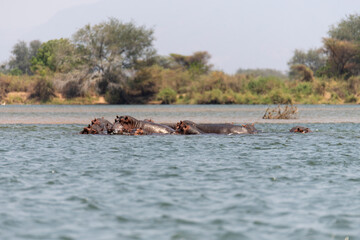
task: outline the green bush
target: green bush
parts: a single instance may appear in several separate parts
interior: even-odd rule
[[[248,84],[248,88],[252,93],[259,94],[265,94],[269,92],[274,89],[279,89],[284,87],[284,82],[281,80],[277,78],[271,77],[259,77],[261,78],[252,79]]]
[[[357,97],[352,94],[348,96],[347,96],[345,100],[345,103],[356,103],[357,101]]]
[[[157,96],[157,99],[161,101],[162,104],[171,104],[175,102],[176,100],[176,95],[177,95],[176,91],[171,88],[165,88],[161,90],[160,91]]]
[[[272,91],[270,95],[271,103],[272,104],[292,104],[292,100],[290,96],[286,95],[282,92],[279,90],[274,90],[276,91]]]
[[[294,90],[295,90],[295,93],[300,94],[306,96],[311,95],[313,92],[313,87],[311,83],[305,82],[301,82],[303,83],[299,83]]]
[[[222,99],[222,103],[227,104],[232,104],[236,103],[236,94],[231,90],[233,89],[228,89],[224,94],[223,92]]]
[[[214,89],[209,92],[208,93],[208,103],[211,104],[221,104],[223,103],[222,98],[222,91],[219,89]]]

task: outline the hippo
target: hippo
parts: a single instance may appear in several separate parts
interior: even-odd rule
[[[102,117],[103,118],[96,118],[90,122],[92,123],[90,124],[81,131],[80,134],[108,134],[113,125],[112,123]]]
[[[176,133],[174,129],[166,125],[155,123],[154,122],[138,120],[130,116],[117,116],[116,121],[120,123],[123,127],[125,131],[130,132],[134,129],[141,129],[142,132],[149,134],[155,133],[164,134],[171,134]]]
[[[253,122],[252,124],[248,124],[242,125],[245,129],[246,128],[249,134],[255,134],[261,132],[261,130],[256,129],[254,125],[255,125]]]
[[[204,132],[204,133],[208,133],[227,134],[250,134],[258,132],[254,130],[256,130],[255,127],[250,127],[252,125],[249,125],[249,127],[243,127],[247,125],[241,126],[243,125],[225,124],[197,124],[197,128]]]
[[[125,133],[124,126],[119,122],[115,121],[111,128],[108,130],[108,134],[121,135]]]
[[[254,124],[240,125],[228,124],[224,123],[216,124],[197,124],[191,121],[187,120],[183,121],[180,121],[177,125],[177,132],[181,134],[198,134],[205,133],[226,134],[251,134],[258,133],[258,131],[254,126]]]
[[[311,133],[312,131],[308,128],[300,126],[296,126],[292,128],[291,127],[290,132],[297,133]]]
[[[204,132],[198,129],[195,123],[191,121],[187,120],[183,120],[185,121],[180,121],[180,122],[176,124],[176,133],[181,134],[189,135],[198,134],[203,134]]]

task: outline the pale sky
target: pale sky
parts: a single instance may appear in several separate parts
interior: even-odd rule
[[[39,38],[42,42],[63,37],[68,39],[80,28],[89,23],[96,24],[106,20],[110,17],[114,17],[126,22],[132,21],[139,25],[144,25],[155,30],[155,46],[159,54],[166,55],[173,53],[189,55],[196,51],[208,51],[212,56],[211,61],[217,70],[221,70],[231,74],[240,68],[270,68],[284,71],[288,69],[287,63],[296,48],[305,50],[322,46],[322,38],[326,37],[330,26],[337,23],[349,14],[360,13],[360,0],[304,0],[300,1],[288,0],[118,0],[0,0],[0,63],[9,59],[12,47],[20,40],[31,41]]]

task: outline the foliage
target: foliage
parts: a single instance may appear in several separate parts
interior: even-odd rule
[[[9,82],[5,81],[4,80],[0,74],[0,100],[4,99],[9,91],[8,92],[8,88],[10,84]]]
[[[236,74],[241,74],[250,76],[255,77],[273,77],[282,78],[286,78],[286,75],[280,71],[273,69],[241,69],[241,68],[237,70]]]
[[[290,67],[290,71],[289,75],[291,79],[294,79],[306,82],[314,81],[313,72],[310,68],[303,64],[295,64],[297,65],[293,65]]]
[[[268,104],[290,104],[292,103],[292,99],[291,96],[288,95],[281,91],[282,90],[277,89],[273,91],[269,94],[270,96],[270,103]]]
[[[144,66],[146,62],[151,60],[155,53],[153,46],[153,30],[142,26],[138,27],[133,23],[123,23],[114,18],[110,18],[109,20],[93,26],[87,25],[76,32],[73,37],[74,41],[82,56],[82,60],[90,73],[99,75],[100,86],[100,92],[103,93],[110,87],[110,83],[119,84],[116,89],[122,87],[130,81],[133,80],[136,70]],[[110,90],[113,92],[114,88]]]
[[[359,65],[360,50],[359,46],[355,43],[349,41],[343,40],[338,40],[331,38],[326,38],[322,41],[324,42],[325,53],[327,54],[328,58],[327,64],[330,75],[339,77],[344,76],[346,79],[352,75],[358,75],[360,70]]]
[[[312,70],[312,72],[316,72],[324,66],[325,66],[326,62],[326,57],[322,49],[310,49],[306,52],[296,49],[293,56],[287,64],[291,67],[290,68],[294,65],[304,65]]]
[[[360,15],[358,14],[349,14],[346,19],[341,20],[336,26],[332,26],[329,31],[328,33],[331,38],[344,41],[351,41],[360,42]]]
[[[28,47],[28,44],[24,41],[20,41],[14,45],[12,52],[12,56],[9,62],[10,75],[11,74],[15,75],[28,74],[28,75],[32,74],[30,67],[31,65],[31,60],[36,54],[41,44],[39,40],[35,40],[31,42],[30,43]]]
[[[299,94],[303,96],[308,96],[312,94],[313,92],[313,88],[312,84],[311,84],[307,82],[302,82],[304,83],[299,83],[293,90],[295,94]]]
[[[345,100],[345,103],[356,103],[358,99],[355,95],[351,94],[352,95],[347,96]]]
[[[165,88],[160,90],[157,96],[157,99],[161,101],[162,104],[171,104],[175,102],[176,100],[176,95],[177,95],[176,91],[171,88]]]
[[[31,93],[30,98],[35,98],[42,102],[46,102],[50,100],[54,97],[56,96],[55,93],[55,91],[52,82],[48,80],[45,78],[40,78],[36,81],[33,92]]]
[[[130,81],[128,85],[128,94],[132,100],[130,101],[133,103],[144,103],[148,102],[153,99],[158,92],[159,88],[157,83],[157,79],[151,74],[151,69],[145,68],[142,69],[138,71],[137,71],[133,81]]]
[[[68,72],[72,70],[76,65],[78,61],[76,54],[76,50],[74,45],[67,39],[62,38],[58,39],[50,40],[42,44],[38,50],[35,57],[31,61],[31,70],[34,72],[46,72],[48,69],[52,72]]]
[[[78,81],[74,80],[71,80],[66,83],[62,89],[62,93],[65,97],[65,98],[69,99],[79,97],[83,95],[81,90],[81,86]]]
[[[110,85],[109,88],[110,89],[106,92],[105,97],[106,101],[111,104],[128,104],[130,103],[128,99],[128,97],[124,89],[118,86],[114,85]]]
[[[169,54],[172,58],[177,64],[185,69],[190,71],[192,75],[196,75],[205,74],[209,72],[211,70],[212,66],[209,62],[211,56],[208,52],[204,51],[200,51],[193,53],[193,55],[188,56],[177,54]]]
[[[360,92],[360,76],[356,76],[358,77],[352,77],[347,80],[348,85],[347,88],[351,93],[356,94]]]
[[[252,93],[259,94],[265,94],[269,92],[273,89],[275,88],[279,88],[283,87],[284,84],[283,81],[278,79],[278,78],[271,77],[263,78],[265,77],[262,77],[251,80],[248,84],[248,88]]]
[[[356,36],[359,29],[357,23],[359,16],[357,15],[344,20],[329,32],[330,38],[323,39],[323,49],[311,49],[307,51],[295,50],[294,55],[289,62],[290,70],[290,79],[281,72],[271,69],[239,69],[235,75],[230,75],[220,71],[213,71],[210,63],[210,54],[205,51],[196,52],[191,55],[172,54],[168,56],[155,56],[153,30],[130,23],[123,23],[113,18],[96,25],[87,25],[75,33],[72,39],[54,39],[41,44],[39,40],[28,43],[18,42],[14,47],[11,59],[0,66],[0,99],[9,103],[32,103],[45,102],[55,104],[75,104],[104,103],[104,99],[111,104],[144,104],[158,100],[165,104],[272,104],[357,103],[360,98],[360,42]]]
[[[347,79],[353,76],[358,76],[360,73],[360,14],[353,14],[348,16],[337,24],[332,26],[328,32],[329,37],[323,39],[323,47],[320,49],[311,49],[306,52],[299,50],[295,50],[294,55],[287,64],[290,66],[302,64],[308,67],[319,77],[326,77],[330,78],[335,77],[341,79]]]

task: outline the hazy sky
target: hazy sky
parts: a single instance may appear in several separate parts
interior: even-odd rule
[[[78,29],[89,23],[94,24],[104,21],[111,17],[115,17],[125,22],[132,21],[139,25],[144,25],[155,30],[155,46],[159,54],[166,55],[170,53],[189,55],[196,51],[208,51],[212,56],[211,61],[217,70],[222,70],[228,73],[235,73],[238,68],[271,68],[286,71],[288,67],[287,63],[295,49],[306,49],[321,47],[323,37],[326,37],[330,26],[337,23],[349,14],[360,13],[360,0],[304,0],[300,1],[288,0],[118,0],[0,0],[0,62],[8,60],[13,46],[19,40],[31,41],[37,39],[44,41],[64,37],[70,38]]]

